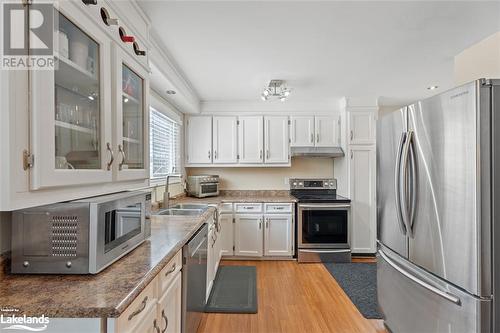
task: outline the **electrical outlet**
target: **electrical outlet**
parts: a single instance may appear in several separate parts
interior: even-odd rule
[[[284,179],[284,183],[285,185],[289,185],[289,182],[290,178],[289,177],[285,177]]]

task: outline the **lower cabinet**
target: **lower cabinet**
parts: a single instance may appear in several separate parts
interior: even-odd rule
[[[170,333],[177,333],[181,331],[181,318],[182,286],[181,274],[179,271],[170,286],[164,294],[159,300],[157,310],[157,319],[162,321],[158,324],[161,332]]]
[[[241,256],[260,257],[263,253],[263,236],[262,231],[263,217],[262,215],[246,214],[236,214],[235,217],[234,244],[235,247],[234,256]]]
[[[219,216],[220,234],[219,232],[220,242],[221,256],[233,256],[234,254],[233,248],[234,242],[233,216],[231,212],[230,214],[220,214]]]
[[[292,254],[293,235],[292,224],[292,215],[285,215],[269,214],[264,216],[265,223],[264,236],[264,256],[291,256]]]
[[[167,333],[180,333],[182,320],[181,316],[182,306],[182,251],[179,251],[174,257],[146,287],[114,322],[114,329],[108,330],[117,333],[156,333],[160,332]]]

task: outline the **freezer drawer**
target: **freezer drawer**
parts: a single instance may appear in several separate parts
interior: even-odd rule
[[[482,300],[462,291],[427,273],[387,250],[379,250],[377,272],[378,301],[387,327],[394,333],[400,333],[451,332],[455,333],[462,332],[490,332],[492,300]]]

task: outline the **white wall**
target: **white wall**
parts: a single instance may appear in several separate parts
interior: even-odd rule
[[[481,78],[500,78],[500,31],[465,50],[456,56],[454,69],[455,75],[455,83],[458,85],[462,84]]]
[[[9,212],[0,212],[0,254],[5,252],[10,251],[11,245],[11,213]]]
[[[289,190],[288,182],[285,184],[285,179],[297,177],[298,178],[331,178],[334,174],[334,163],[332,159],[326,158],[292,158],[292,162],[291,167],[281,167],[277,168],[273,167],[247,168],[186,168],[188,175],[205,174],[218,174],[221,178],[220,189],[225,190]]]

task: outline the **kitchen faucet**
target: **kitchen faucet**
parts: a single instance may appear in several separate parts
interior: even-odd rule
[[[175,174],[175,168],[172,168],[172,173],[167,175],[166,178],[165,190],[163,200],[163,208],[168,209],[169,207],[169,201],[170,197],[169,188],[169,179],[173,177],[176,178],[180,178],[182,183],[182,174]]]

